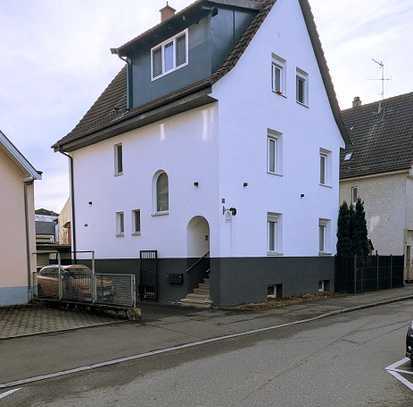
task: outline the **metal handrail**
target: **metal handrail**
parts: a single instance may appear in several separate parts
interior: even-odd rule
[[[194,263],[191,266],[186,269],[186,273],[190,273],[194,269],[206,259],[209,258],[210,252],[207,252],[205,255],[200,258]]]

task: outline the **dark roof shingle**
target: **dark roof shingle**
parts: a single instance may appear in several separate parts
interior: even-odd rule
[[[352,159],[345,161],[343,154],[341,162],[341,179],[357,177],[409,169],[413,162],[413,92],[387,99],[381,102],[376,102],[342,111],[343,119],[347,127],[353,146],[349,149],[352,153]]]

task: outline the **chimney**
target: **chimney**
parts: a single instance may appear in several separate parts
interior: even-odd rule
[[[360,97],[356,96],[353,101],[353,108],[359,107],[362,106],[362,102]]]
[[[166,3],[166,6],[160,10],[161,16],[161,22],[163,22],[174,16],[176,12],[176,10],[170,6],[169,5],[168,0]]]

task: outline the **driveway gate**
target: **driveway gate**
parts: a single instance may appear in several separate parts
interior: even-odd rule
[[[141,301],[159,301],[159,287],[158,264],[158,256],[156,250],[146,250],[144,251],[140,251],[140,279],[139,292]]]

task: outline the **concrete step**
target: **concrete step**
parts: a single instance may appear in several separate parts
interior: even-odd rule
[[[180,301],[181,305],[186,306],[188,306],[196,308],[211,308],[212,306],[212,301],[211,301],[208,299],[201,300],[197,299],[193,299],[186,297],[188,298],[185,298]]]
[[[203,282],[205,283],[200,283],[198,284],[198,288],[204,289],[208,289],[209,291],[209,283],[207,283]]]
[[[198,301],[203,302],[207,301],[211,302],[209,298],[209,295],[199,294],[194,293],[190,293],[184,298],[194,301]]]
[[[193,292],[194,294],[205,295],[209,297],[210,291],[209,289],[203,288],[195,288]]]

